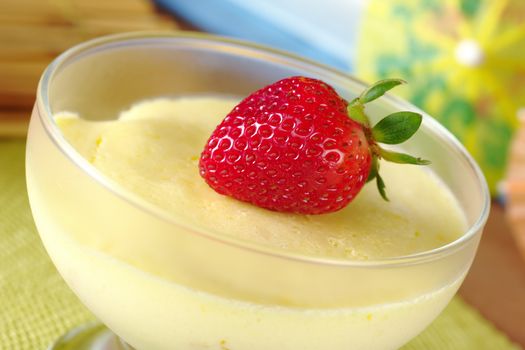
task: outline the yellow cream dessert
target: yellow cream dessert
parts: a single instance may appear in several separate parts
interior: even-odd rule
[[[447,192],[438,179],[421,167],[401,166],[386,162],[380,166],[389,187],[390,202],[383,201],[373,186],[369,186],[346,208],[334,214],[311,216],[273,212],[217,194],[209,188],[199,175],[198,160],[204,144],[215,127],[236,104],[232,99],[202,98],[161,99],[139,103],[121,114],[118,120],[101,122],[87,121],[72,113],[59,113],[55,119],[67,140],[101,172],[122,186],[168,212],[179,220],[206,230],[211,230],[278,249],[296,252],[304,255],[366,260],[407,255],[433,249],[455,240],[465,229],[465,220],[451,193]],[[435,220],[445,216],[448,220]]]
[[[347,279],[331,279],[331,275],[306,264],[303,271],[298,262],[290,261],[290,271],[276,270],[277,263],[243,265],[238,258],[232,271],[223,271],[231,255],[202,245],[202,251],[181,239],[173,240],[169,234],[159,235],[154,227],[143,234],[115,230],[103,235],[86,230],[68,231],[43,218],[37,219],[46,246],[62,274],[85,303],[108,326],[139,350],[195,349],[248,350],[395,349],[422,330],[442,309],[456,291],[466,271],[463,266],[453,273],[455,278],[443,278],[458,266],[454,259],[435,267],[414,268],[393,272],[386,268],[379,271],[351,270]],[[229,241],[304,260],[312,259],[323,264],[352,261],[357,264],[426,252],[445,245],[459,238],[466,228],[466,220],[453,195],[430,170],[419,167],[381,163],[382,175],[388,187],[390,202],[386,202],[378,195],[375,185],[367,186],[350,205],[337,213],[309,216],[273,212],[214,193],[200,177],[197,164],[203,146],[213,129],[237,102],[233,99],[203,96],[172,99],[165,98],[140,102],[110,121],[91,121],[71,112],[57,113],[55,120],[67,141],[110,182],[196,234],[208,232]],[[332,284],[309,285],[308,280],[319,281],[324,278]],[[402,286],[395,281],[403,273]],[[371,281],[384,281],[376,287]],[[193,262],[200,260],[202,268]]]

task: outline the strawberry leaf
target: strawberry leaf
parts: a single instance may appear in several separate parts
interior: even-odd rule
[[[365,104],[383,96],[386,92],[399,85],[406,83],[403,79],[386,79],[377,82],[364,91],[361,95],[350,102],[347,108],[348,114],[350,118],[362,124],[369,144],[372,155],[372,160],[367,182],[375,179],[378,191],[384,200],[389,201],[385,188],[385,184],[379,173],[379,163],[378,159],[383,159],[391,162],[403,164],[428,165],[430,161],[402,153],[386,150],[380,147],[378,143],[393,144],[398,144],[410,139],[419,128],[422,122],[422,117],[420,114],[408,111],[403,111],[390,114],[381,120],[372,128],[364,111]]]
[[[399,85],[406,83],[403,79],[385,79],[379,81],[375,83],[364,91],[359,97],[360,102],[364,104],[372,101],[384,95],[386,92]]]
[[[385,201],[389,201],[389,200],[386,194],[385,187],[386,187],[383,180],[379,174],[378,172],[376,175],[376,182],[378,190],[381,196]]]
[[[384,159],[391,162],[402,164],[425,165],[431,164],[430,160],[425,160],[418,157],[414,157],[410,155],[402,153],[392,151],[388,151],[384,149],[379,149],[379,155]]]
[[[377,157],[373,155],[372,159],[371,166],[368,178],[367,177],[367,182],[369,182],[373,180],[377,175],[379,170],[379,165],[377,161]]]
[[[388,144],[399,144],[409,139],[420,127],[422,120],[422,116],[417,113],[406,111],[401,111],[388,115],[374,126],[372,130],[372,134],[376,142]]]
[[[365,115],[364,110],[364,105],[360,103],[357,99],[355,99],[348,105],[347,109],[347,113],[350,118],[351,119],[363,125],[367,126],[369,125],[369,121],[367,116]]]

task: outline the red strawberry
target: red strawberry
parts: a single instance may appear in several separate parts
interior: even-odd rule
[[[364,104],[381,96],[392,87],[401,84],[401,80],[391,79],[378,82],[349,104],[330,86],[319,80],[303,77],[292,77],[278,81],[255,92],[246,98],[231,111],[211,135],[202,153],[199,165],[201,175],[216,192],[272,210],[308,214],[318,214],[336,211],[347,205],[362,188],[367,180],[376,178],[379,190],[385,199],[384,184],[377,172],[377,157],[403,163],[424,164],[428,162],[407,155],[384,150],[376,142],[398,143],[407,139],[416,131],[421,122],[421,116],[411,112],[400,112],[386,117],[372,129],[364,112]]]

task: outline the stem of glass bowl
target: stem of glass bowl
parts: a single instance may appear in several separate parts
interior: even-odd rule
[[[61,337],[48,348],[48,350],[135,350],[105,326],[99,322],[92,322],[77,327],[69,331]]]

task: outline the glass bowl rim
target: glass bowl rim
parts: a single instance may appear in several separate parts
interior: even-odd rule
[[[112,43],[123,42],[141,39],[180,39],[202,44],[209,42],[218,45],[237,47],[261,53],[270,54],[284,59],[298,62],[336,75],[363,87],[367,86],[364,82],[340,70],[288,52],[247,41],[203,33],[187,31],[182,32],[164,31],[141,31],[109,35],[89,40],[69,48],[53,60],[42,74],[37,91],[37,102],[35,107],[38,111],[38,116],[47,134],[63,155],[83,172],[112,193],[129,204],[159,219],[180,227],[191,233],[243,249],[275,257],[316,264],[366,268],[393,267],[423,263],[445,257],[464,247],[481,232],[487,220],[490,209],[490,193],[484,176],[477,164],[459,141],[442,125],[423,111],[400,98],[387,94],[382,98],[398,109],[417,111],[423,115],[423,123],[430,124],[434,133],[449,143],[467,162],[476,177],[482,192],[483,204],[480,214],[458,239],[436,248],[413,254],[369,260],[348,260],[311,256],[276,249],[222,234],[195,228],[176,220],[172,216],[121,187],[116,187],[114,182],[105,176],[80,155],[65,139],[53,119],[48,92],[54,74],[70,59],[82,53]]]

